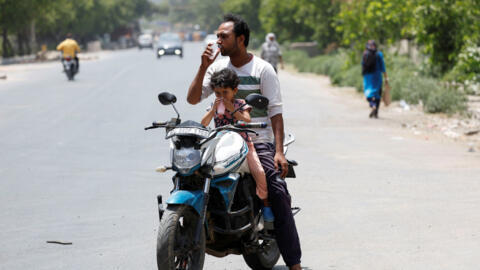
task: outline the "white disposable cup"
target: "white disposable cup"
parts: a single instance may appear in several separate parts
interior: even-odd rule
[[[216,43],[209,43],[211,44],[212,54],[210,57],[210,59],[214,59],[214,58],[217,53],[219,49],[218,44]]]
[[[222,115],[225,113],[225,107],[222,99],[217,106],[217,114]]]

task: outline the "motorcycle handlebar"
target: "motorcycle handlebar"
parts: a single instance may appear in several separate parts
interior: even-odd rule
[[[247,123],[241,122],[243,123],[238,123],[234,125],[235,127],[240,128],[266,128],[268,126],[267,123],[263,122],[251,123]]]
[[[216,127],[216,132],[223,130],[229,130],[237,132],[253,133],[257,135],[259,134],[253,130],[249,129],[245,127],[241,127],[234,125],[226,125],[228,126],[224,126],[217,128]]]
[[[154,122],[153,121],[152,126],[148,127],[145,127],[144,130],[154,129],[157,128],[163,127],[168,123],[166,122]]]

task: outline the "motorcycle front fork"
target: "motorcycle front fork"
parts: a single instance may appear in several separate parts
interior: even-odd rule
[[[202,230],[203,225],[205,221],[207,206],[208,205],[209,193],[211,179],[210,178],[206,178],[204,188],[203,190],[204,194],[203,204],[197,224],[195,234],[194,243],[196,247],[199,244],[201,236]],[[159,216],[160,221],[162,217],[165,210],[164,210],[162,202],[162,195],[158,195],[157,198]],[[174,190],[179,188],[178,187],[178,177],[175,181],[175,185]]]
[[[195,237],[194,242],[196,247],[199,243],[201,238],[202,228],[205,221],[206,213],[209,197],[209,192],[211,179],[210,178],[206,178],[203,191],[204,193],[203,205],[202,210],[200,214],[196,228]]]

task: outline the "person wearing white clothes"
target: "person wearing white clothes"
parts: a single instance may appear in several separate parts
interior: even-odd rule
[[[236,15],[228,14],[218,28],[217,37],[218,51],[213,51],[212,44],[208,44],[201,57],[201,64],[196,75],[189,88],[187,95],[187,101],[191,104],[196,104],[213,93],[210,84],[210,79],[213,73],[227,67],[236,72],[240,80],[235,98],[243,98],[252,93],[260,93],[270,100],[267,110],[252,110],[251,117],[253,122],[262,121],[268,122],[268,128],[263,130],[256,130],[260,136],[252,136],[253,142],[266,176],[269,201],[275,217],[274,223],[276,240],[282,257],[290,270],[301,270],[301,251],[300,242],[291,209],[291,198],[284,178],[288,172],[288,163],[283,153],[284,129],[281,93],[278,78],[272,66],[267,62],[246,51],[249,41],[250,31],[246,22]],[[222,56],[230,57],[213,63],[220,52]]]
[[[269,33],[266,35],[265,42],[262,46],[261,57],[263,59],[271,64],[276,72],[277,72],[277,64],[280,62],[282,70],[284,68],[281,50],[274,33]]]

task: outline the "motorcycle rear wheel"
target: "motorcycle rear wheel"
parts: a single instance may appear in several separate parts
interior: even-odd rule
[[[195,232],[199,216],[195,213],[191,207],[181,205],[179,206],[169,206],[165,211],[160,222],[157,240],[157,265],[159,270],[202,270],[205,257],[205,234],[203,229],[198,247],[194,249],[193,244]]]
[[[260,247],[256,253],[244,254],[243,255],[245,261],[250,268],[254,270],[271,270],[279,260],[280,254],[277,244],[275,240],[264,240],[261,244],[265,247],[261,250]]]
[[[73,80],[74,78],[74,73],[73,68],[68,69],[66,71],[68,80]]]

